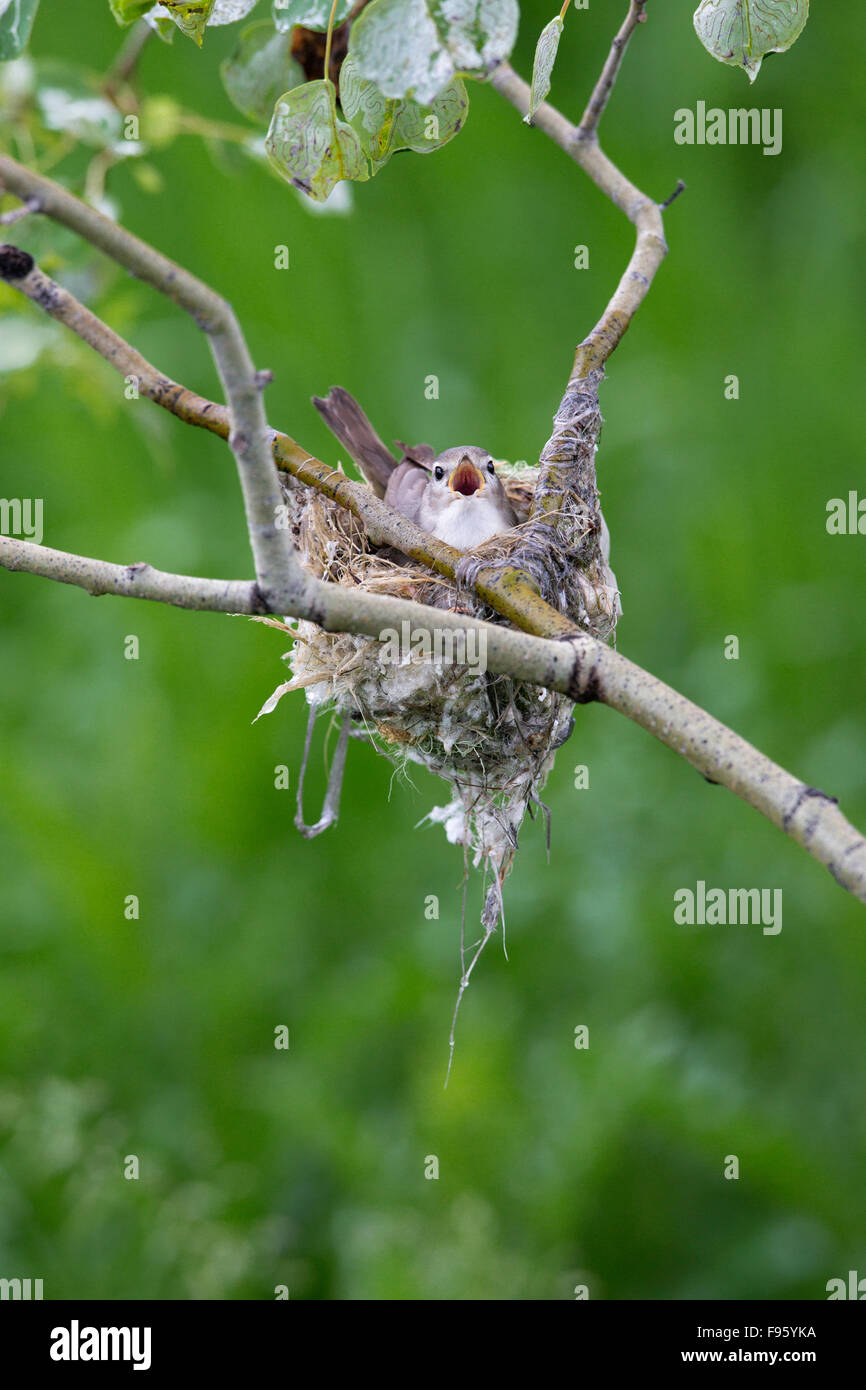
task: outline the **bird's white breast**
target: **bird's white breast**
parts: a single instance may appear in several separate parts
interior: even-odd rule
[[[469,550],[508,529],[500,511],[494,502],[483,497],[462,497],[458,495],[444,509],[437,518],[432,533],[446,543],[458,549]]]

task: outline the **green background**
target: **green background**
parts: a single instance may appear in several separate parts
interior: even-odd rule
[[[0,1277],[43,1277],[46,1297],[272,1298],[278,1284],[307,1299],[568,1299],[585,1282],[592,1298],[824,1298],[828,1279],[865,1268],[866,918],[815,862],[758,815],[609,709],[583,707],[546,790],[554,825],[549,865],[541,825],[527,823],[507,893],[509,962],[492,942],[464,999],[451,1085],[442,1090],[458,971],[461,853],[419,820],[448,790],[419,770],[406,785],[369,749],[352,744],[339,826],[307,844],[291,825],[306,709],[299,695],[251,727],[257,708],[284,676],[285,635],[241,620],[107,598],[0,572],[2,711],[0,1007]],[[826,501],[864,486],[862,53],[850,37],[848,6],[818,6],[792,52],[767,61],[756,85],[706,56],[691,31],[692,5],[651,3],[603,123],[603,142],[628,175],[659,200],[683,177],[689,190],[665,215],[671,255],[608,371],[598,472],[624,606],[618,646],[808,781],[838,796],[854,824],[866,825],[866,538],[826,534]],[[633,247],[632,229],[568,159],[489,89],[473,84],[467,129],[432,157],[400,156],[355,194],[351,216],[316,215],[259,164],[214,159],[195,135],[150,154],[165,190],[142,192],[127,162],[108,177],[124,223],[228,295],[241,317],[258,366],[272,369],[268,417],[326,460],[337,455],[309,400],[339,382],[359,397],[386,438],[481,442],[499,456],[533,460],[544,443],[578,341],[598,317]],[[123,395],[121,379],[58,333],[37,364],[0,380],[0,496],[44,497],[47,545],[119,561],[238,578],[251,572],[233,463],[223,444]],[[65,278],[161,368],[206,394],[218,390],[206,345],[190,321],[149,291],[88,261]],[[237,31],[219,30],[205,44],[149,42],[140,81],[214,120],[237,121],[217,75]],[[42,0],[32,51],[105,70],[123,37],[104,4]],[[568,16],[551,97],[576,119],[626,6],[598,1]],[[675,926],[672,894],[703,879],[710,885],[783,889],[784,928]],[[674,110],[707,105],[783,108],[784,150],[674,145]],[[0,335],[12,358],[39,314],[6,293]],[[526,74],[549,6],[526,3],[514,63]],[[13,239],[51,257],[58,233],[21,224]],[[575,245],[590,247],[590,270],[573,269]],[[740,660],[723,659],[726,635],[740,637]],[[274,789],[274,768],[291,768],[291,790]],[[574,790],[575,765],[590,767],[590,789]],[[307,812],[322,787],[320,742]],[[288,1053],[272,1046],[278,1024],[291,1029]],[[424,920],[428,894],[440,896],[440,920]],[[290,270],[273,268],[277,245],[290,247]],[[725,1156],[739,1156],[739,1181],[724,1179]],[[123,918],[130,893],[140,896],[140,921]],[[140,1180],[123,1179],[128,1154],[140,1158]],[[140,660],[123,659],[127,635],[139,637]],[[429,373],[440,377],[439,401],[424,398]],[[578,1024],[589,1026],[589,1050],[573,1047]],[[439,1180],[424,1179],[426,1156],[438,1156]],[[723,398],[732,372],[741,398]]]

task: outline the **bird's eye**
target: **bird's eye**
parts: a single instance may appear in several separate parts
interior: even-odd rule
[[[437,465],[433,471],[433,476],[437,481],[441,480],[444,476],[445,471],[442,466]]]
[[[495,466],[492,458],[487,465],[487,469],[490,474],[495,474]]]

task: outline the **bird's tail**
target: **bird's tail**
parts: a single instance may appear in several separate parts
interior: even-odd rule
[[[328,427],[344,447],[379,496],[383,497],[392,473],[397,465],[397,460],[387,448],[354,398],[341,387],[333,387],[326,398],[313,397],[313,403]]]

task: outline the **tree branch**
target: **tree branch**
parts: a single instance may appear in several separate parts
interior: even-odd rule
[[[84,589],[93,596],[111,595],[149,600],[187,609],[249,615],[262,615],[268,612],[254,581],[228,581],[181,575],[160,571],[145,563],[122,565],[72,554],[11,537],[0,536],[0,566],[10,571],[20,571]]]
[[[577,666],[586,657],[562,641],[538,638],[503,625],[490,623],[401,598],[314,580],[317,587],[315,617],[302,613],[327,631],[356,633],[383,640],[384,629],[399,629],[402,622],[409,622],[415,632],[448,630],[479,633],[488,669],[549,688],[565,690],[577,677]],[[262,615],[272,612],[255,582],[204,579],[157,571],[147,564],[120,565],[64,552],[15,538],[0,536],[0,568],[25,572],[82,588],[94,596],[108,594],[145,599],[184,608],[226,612],[231,614]]]
[[[227,399],[231,425],[229,444],[237,462],[258,584],[271,611],[311,612],[316,582],[301,568],[286,531],[277,529],[276,521],[281,501],[258,379],[237,319],[230,305],[200,280],[145,243],[50,180],[30,171],[6,155],[0,155],[0,183],[24,201],[37,198],[40,212],[71,229],[188,312],[207,335]]]
[[[645,298],[653,279],[667,252],[662,215],[659,206],[627,179],[601,149],[594,131],[584,139],[579,129],[548,103],[542,103],[533,115],[533,126],[542,130],[570,156],[637,229],[636,245],[625,271],[601,318],[587,337],[578,345],[570,379],[582,378],[604,365],[623,337],[635,313]],[[524,115],[529,109],[530,86],[506,63],[502,63],[491,73],[491,84]]]
[[[0,536],[0,564],[9,569],[27,571],[100,593],[128,594],[187,607],[250,613],[291,613],[325,628],[382,638],[383,629],[407,620],[419,630],[449,629],[484,632],[488,669],[564,693],[577,703],[601,701],[625,714],[686,759],[709,780],[724,784],[780,827],[827,867],[840,884],[866,902],[866,840],[845,820],[832,798],[791,776],[697,706],[593,637],[580,633],[549,640],[400,599],[316,580],[303,572],[285,533],[275,529],[277,488],[271,450],[291,456],[293,474],[347,505],[355,490],[368,494],[363,505],[375,533],[378,500],[330,469],[328,483],[317,460],[298,461],[300,446],[266,428],[258,380],[231,307],[202,283],[56,186],[0,155],[0,179],[23,200],[38,198],[39,210],[74,229],[193,314],[210,339],[229,402],[228,409],[203,400],[164,377],[74,300],[36,271],[28,254],[8,249],[5,276],[13,284],[28,281],[35,301],[70,325],[120,369],[129,363],[156,401],[229,440],[238,461],[258,576],[258,583],[199,579],[162,573],[147,566],[112,566]],[[617,201],[635,194],[629,214],[639,227],[637,251],[650,255],[654,234],[639,225],[649,205],[591,143],[571,148],[573,128],[548,106],[536,115],[562,135],[567,149]],[[508,68],[497,70],[502,88],[522,102],[524,86]],[[383,540],[402,535],[389,508],[383,509],[379,534]],[[430,560],[443,573],[459,553],[442,546]],[[663,238],[655,237],[658,264],[663,254]],[[585,373],[579,371],[572,384],[580,389]]]
[[[689,762],[707,779],[724,785],[773,822],[827,868],[839,884],[866,903],[866,839],[845,819],[832,797],[792,776],[692,702],[612,649],[583,633],[557,642],[394,597],[320,583],[318,624],[328,631],[351,632],[382,639],[383,631],[409,621],[416,632],[448,629],[478,632],[489,670],[564,693],[577,703],[603,702],[631,719]],[[202,579],[163,573],[143,564],[122,566],[68,554],[12,538],[0,537],[0,566],[76,585],[95,595],[109,593],[158,601],[186,608],[253,614],[268,612],[256,583]]]
[[[645,19],[645,0],[630,0],[627,16],[617,34],[579,126],[574,126],[549,104],[541,104],[531,121],[564,149],[637,228],[636,245],[626,269],[600,320],[577,348],[567,388],[554,419],[554,431],[541,454],[540,469],[527,528],[521,541],[524,549],[558,545],[569,550],[589,515],[600,524],[594,460],[602,423],[597,394],[607,359],[619,344],[667,252],[661,208],[630,182],[601,150],[596,129],[617,77],[628,42],[637,25]],[[491,84],[525,116],[530,109],[530,87],[504,62],[491,74]],[[584,562],[598,567],[601,560],[598,534],[583,544]],[[514,564],[521,565],[521,550],[514,554]]]
[[[225,406],[205,399],[164,375],[69,292],[37,268],[29,254],[11,246],[0,246],[0,278],[70,329],[111,364],[124,377],[135,377],[139,393],[188,423],[206,429],[227,441],[230,435],[229,412]],[[357,483],[308,454],[292,437],[269,429],[272,455],[277,467],[347,508],[359,519],[373,545],[390,545],[454,582],[462,553],[433,537],[377,497],[369,487]],[[530,581],[515,568],[494,569],[481,568],[471,587],[482,601],[524,630],[551,637],[567,635],[577,630],[576,624],[545,602]]]
[[[618,74],[625,50],[637,24],[646,21],[645,8],[647,0],[631,0],[628,13],[618,33],[612,42],[611,49],[600,76],[585,110],[578,129],[582,138],[586,139],[594,136]]]

